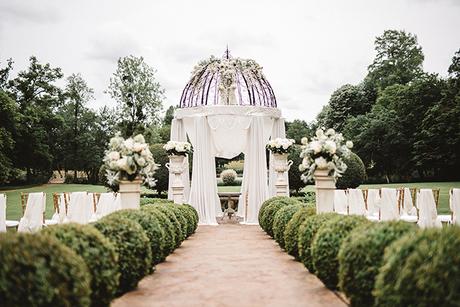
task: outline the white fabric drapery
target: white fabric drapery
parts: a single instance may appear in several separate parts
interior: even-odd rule
[[[171,125],[170,140],[183,142],[187,141],[186,131],[182,119],[178,119],[174,118]],[[184,159],[184,166],[183,164],[185,170],[182,174],[182,182],[184,186],[184,196],[185,200],[188,200],[190,192],[190,185],[189,164],[189,158],[187,155]],[[172,183],[174,178],[173,176],[169,176],[168,181],[168,199],[173,201],[172,187]],[[163,165],[159,167],[167,167]]]
[[[43,214],[45,210],[45,204],[46,200],[45,196],[43,192],[37,192],[35,193],[29,193],[24,215],[20,220],[18,227],[18,232],[37,232],[42,228],[43,224]]]
[[[64,222],[73,222],[77,223],[84,224],[88,223],[90,219],[93,212],[92,198],[92,194],[88,194],[87,192],[72,192],[69,197],[69,201],[67,213],[67,216]]]
[[[377,189],[368,189],[367,200],[367,205],[368,215],[372,216],[377,215],[378,215],[379,211],[377,205],[380,200],[379,190]]]
[[[4,194],[0,194],[0,232],[6,232],[6,195]]]
[[[363,194],[361,189],[349,189],[348,192],[348,206],[349,214],[352,215],[352,214],[357,215],[366,215],[365,201],[364,200]]]
[[[422,228],[436,227],[441,228],[442,224],[440,220],[437,219],[437,212],[436,205],[432,189],[420,189],[417,196],[417,207],[419,210],[419,218],[417,224]]]
[[[114,193],[101,193],[98,201],[96,206],[96,210],[92,218],[90,219],[96,221],[105,216],[115,211],[115,197]]]
[[[381,188],[381,198],[377,206],[379,207],[381,214],[381,220],[384,221],[395,220],[399,220],[398,203],[397,194],[397,190],[393,188]]]
[[[449,202],[451,213],[452,211],[452,223],[458,225],[460,225],[460,189],[452,189],[450,196]]]
[[[345,190],[335,190],[334,193],[334,212],[341,214],[347,214],[348,212],[348,208],[347,210],[348,205],[348,201],[347,197],[346,192]]]

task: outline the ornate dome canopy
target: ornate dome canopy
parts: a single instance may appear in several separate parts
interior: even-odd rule
[[[265,77],[262,72],[262,67],[252,59],[232,58],[227,48],[227,50],[221,59],[212,56],[208,59],[199,62],[194,68],[192,72],[192,77],[185,87],[181,96],[180,105],[181,108],[201,106],[218,105],[237,105],[252,106],[277,107],[274,91]]]

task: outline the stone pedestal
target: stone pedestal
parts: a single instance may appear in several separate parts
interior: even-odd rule
[[[289,196],[289,190],[288,183],[286,180],[286,173],[290,168],[293,162],[291,161],[287,161],[288,154],[275,154],[277,153],[273,154],[274,160],[274,168],[277,173],[277,177],[275,185],[276,187],[276,196]]]
[[[174,203],[178,204],[182,204],[185,202],[184,191],[184,185],[182,179],[182,174],[185,168],[184,163],[185,156],[169,155],[170,162],[165,165],[169,170],[170,176],[174,176],[172,183],[172,189],[173,199]]]
[[[142,180],[136,179],[132,181],[124,180],[120,180],[119,186],[119,190],[121,201],[121,209],[140,209],[140,202],[141,186]]]
[[[334,200],[335,182],[334,178],[332,176],[328,176],[329,170],[325,169],[317,169],[314,174],[316,194],[316,207],[317,213],[333,212],[334,210],[333,204]]]

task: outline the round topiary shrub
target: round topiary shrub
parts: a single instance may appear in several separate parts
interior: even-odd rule
[[[339,264],[339,287],[346,295],[350,300],[351,306],[374,306],[374,300],[372,293],[378,271],[382,264],[385,248],[395,241],[399,239],[407,233],[416,231],[416,226],[410,223],[399,221],[390,221],[392,222],[371,223],[355,228],[343,242],[340,248],[338,256]]]
[[[231,169],[226,169],[221,172],[220,177],[224,185],[233,185],[235,182],[237,178],[237,174],[235,170]]]
[[[119,257],[119,263],[120,281],[117,293],[118,295],[136,288],[139,281],[145,276],[151,272],[152,262],[152,258],[149,239],[140,224],[123,216],[111,215],[113,216],[107,216],[94,223],[95,227],[114,244]]]
[[[187,239],[191,234],[193,234],[195,230],[197,225],[197,221],[195,220],[195,216],[191,210],[187,207],[182,205],[178,205],[177,208],[180,210],[187,221],[187,230],[186,235]]]
[[[273,227],[274,239],[283,250],[285,248],[284,233],[286,226],[291,219],[294,214],[302,208],[302,203],[297,204],[285,206],[278,210],[274,217]]]
[[[162,258],[164,260],[170,254],[174,251],[176,244],[176,230],[174,226],[166,215],[154,206],[146,206],[141,208],[141,211],[146,212],[155,216],[158,220],[161,228],[162,228],[164,235]]]
[[[88,268],[84,260],[73,251],[52,237],[44,235],[21,233],[0,234],[0,305],[5,306],[89,306],[91,290],[90,286],[91,278]]]
[[[299,259],[310,272],[314,274],[314,269],[312,261],[311,252],[311,245],[316,234],[319,228],[326,222],[333,219],[341,217],[335,213],[322,213],[317,215],[313,215],[306,217],[304,221],[299,228],[298,233],[298,249]]]
[[[267,207],[274,202],[281,200],[287,199],[290,197],[282,196],[276,196],[271,198],[270,198],[263,202],[259,210],[258,216],[259,224],[264,231],[267,231],[265,230],[265,226],[263,223],[262,218],[264,214]]]
[[[345,238],[350,234],[353,229],[366,223],[370,223],[364,216],[341,216],[325,223],[320,227],[311,245],[311,251],[312,261],[315,273],[318,277],[325,285],[328,289],[336,289],[338,282],[338,253],[341,245]]]
[[[156,215],[148,211],[144,211],[128,209],[116,211],[108,216],[120,216],[125,217],[136,222],[140,224],[149,239],[152,256],[152,262],[154,265],[159,263],[165,260],[165,256],[164,245],[165,235],[158,218]],[[153,271],[153,267],[152,265],[150,273],[154,272]]]
[[[91,275],[91,298],[92,306],[108,306],[115,296],[119,281],[118,262],[118,257],[114,245],[95,228],[90,225],[83,225],[72,223],[45,228],[41,233],[42,234],[51,236],[55,238],[63,244],[71,249],[84,260]]]
[[[160,204],[151,204],[143,207],[151,207],[156,208],[166,216],[170,221],[174,227],[175,231],[175,237],[174,235],[175,241],[175,248],[179,247],[181,243],[185,238],[185,234],[182,233],[182,228],[181,224],[177,218],[172,208],[169,208],[171,207]]]
[[[377,306],[458,306],[460,299],[460,258],[459,254],[460,238],[460,227],[453,226],[440,229],[430,229],[408,234],[388,247],[385,252],[383,264],[376,279],[374,293]]]
[[[288,197],[283,197],[277,199],[273,201],[268,205],[266,206],[261,220],[265,228],[266,233],[272,237],[274,236],[273,229],[273,224],[274,218],[278,210],[285,206],[297,204],[301,205],[302,204],[298,200],[292,199]]]
[[[316,214],[316,208],[315,204],[308,204],[303,207],[294,214],[291,219],[286,226],[284,233],[285,248],[288,253],[296,258],[296,260],[299,260],[298,249],[298,233],[300,226],[307,217]]]
[[[179,209],[180,205],[174,204],[166,204],[167,208],[172,210],[175,215],[181,226],[181,234],[182,234],[181,238],[181,242],[187,238],[187,236],[189,225],[188,219],[186,217],[183,211]]]
[[[183,204],[181,205],[189,209],[192,214],[194,215],[195,227],[195,231],[197,227],[199,222],[199,216],[197,210],[192,206],[188,204],[184,204],[186,203]]]
[[[350,156],[342,158],[347,167],[346,171],[338,179],[335,186],[339,189],[356,188],[363,183],[366,178],[366,170],[365,166],[363,162],[359,156],[352,152],[348,155]]]

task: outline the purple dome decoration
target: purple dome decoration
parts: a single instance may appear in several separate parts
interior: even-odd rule
[[[274,92],[272,88],[262,72],[262,67],[252,59],[232,58],[228,49],[221,59],[212,56],[208,59],[199,62],[194,68],[192,72],[192,77],[185,87],[182,94],[180,102],[180,108],[215,105],[230,105],[271,107],[276,108],[277,104]]]

